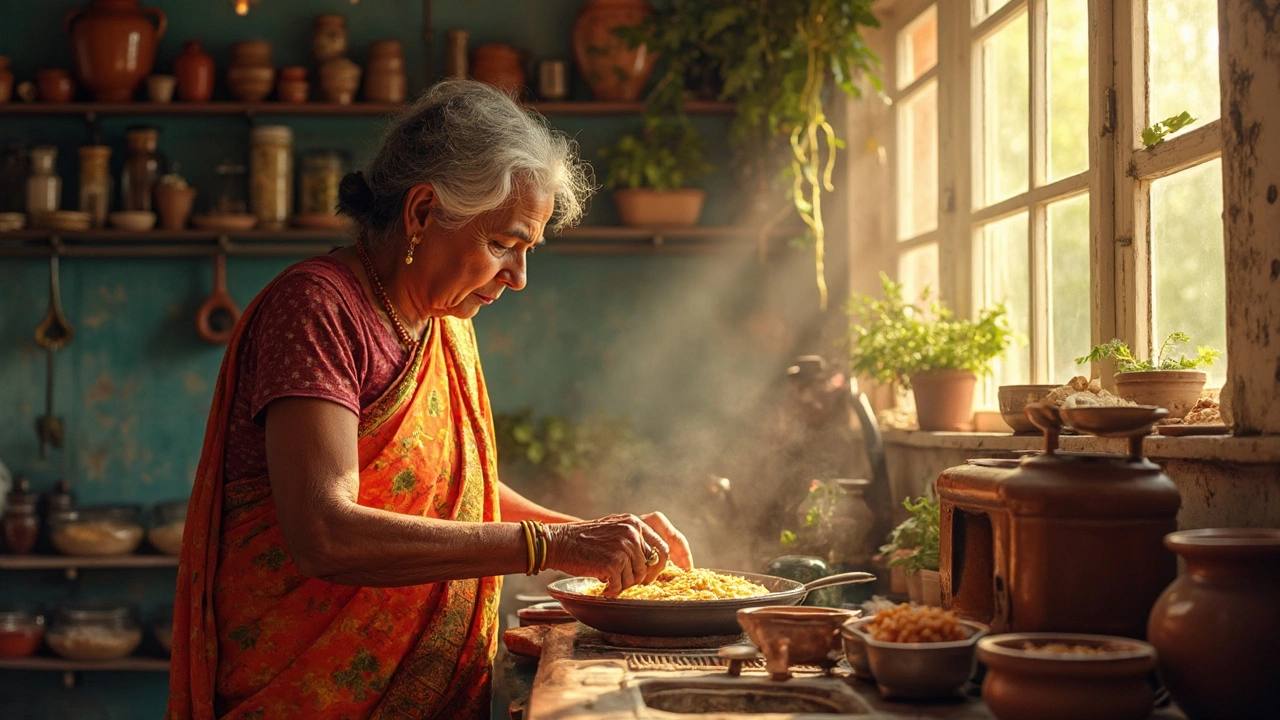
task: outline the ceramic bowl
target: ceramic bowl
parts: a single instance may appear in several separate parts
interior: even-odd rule
[[[122,230],[138,232],[148,231],[154,228],[156,221],[155,213],[148,211],[117,211],[109,214],[108,219],[111,225],[116,228]]]
[[[967,635],[965,640],[931,643],[904,643],[880,641],[872,638],[864,626],[855,626],[850,630],[865,643],[869,667],[881,694],[887,698],[918,699],[938,699],[955,697],[973,674],[975,663],[975,644],[989,631],[985,625],[971,621],[959,620],[960,624]]]
[[[1059,386],[1047,384],[1034,384],[1030,385],[1003,385],[998,388],[998,396],[999,408],[1002,418],[1011,428],[1015,434],[1040,434],[1040,430],[1036,427],[1026,415],[1025,408],[1028,403],[1038,403],[1051,391]]]
[[[737,619],[751,640],[765,656],[766,668],[773,679],[784,680],[790,677],[790,665],[814,665],[827,669],[833,668],[844,654],[839,633],[841,625],[849,620],[860,616],[861,611],[807,606],[762,606],[737,610]]]
[[[251,230],[257,225],[257,217],[251,214],[212,214],[208,215],[200,215],[192,217],[192,224],[197,228],[210,230],[231,231],[246,231]]]
[[[55,211],[50,213],[42,214],[39,218],[38,226],[48,229],[67,232],[85,231],[92,227],[92,216],[89,212],[73,211]]]
[[[860,635],[854,632],[853,628],[870,622],[875,618],[863,618],[859,617],[846,621],[841,627],[841,635],[845,658],[856,677],[868,680],[873,680],[874,676],[871,671],[869,659],[865,643]]]
[[[26,215],[22,213],[11,212],[0,213],[0,231],[11,230],[21,230],[26,224]]]
[[[977,657],[987,668],[982,687],[983,700],[998,720],[1065,720],[1079,718],[1095,720],[1144,720],[1152,712],[1153,690],[1148,679],[1156,664],[1156,652],[1150,644],[1122,637],[1060,633],[1011,633],[985,637],[978,642]],[[1050,643],[1085,647],[1103,651],[1095,653],[1068,653],[1036,650]]]

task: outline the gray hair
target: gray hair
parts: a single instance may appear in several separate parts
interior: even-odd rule
[[[595,189],[590,166],[580,160],[576,142],[560,131],[551,128],[541,115],[521,108],[513,98],[486,84],[467,80],[447,80],[434,84],[395,120],[365,171],[348,174],[340,185],[338,211],[354,219],[363,235],[371,242],[383,241],[399,224],[407,194],[416,184],[431,183],[440,205],[437,220],[447,229],[457,229],[481,214],[506,206],[518,186],[553,194],[556,203],[549,226],[554,233],[578,223],[585,212],[585,204]]]

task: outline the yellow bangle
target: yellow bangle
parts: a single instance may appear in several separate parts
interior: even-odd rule
[[[527,555],[527,566],[526,575],[533,575],[536,568],[536,541],[531,522],[527,520],[522,520],[521,525],[525,535]]]
[[[547,551],[548,547],[547,540],[547,536],[544,524],[538,521],[534,521],[538,551],[537,573],[546,569]]]

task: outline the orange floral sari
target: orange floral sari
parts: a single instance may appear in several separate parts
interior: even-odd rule
[[[250,322],[241,322],[224,356],[187,519],[175,602],[173,655],[167,716],[172,720],[311,718],[488,718],[500,577],[393,588],[368,588],[340,585],[299,575],[285,545],[266,477],[224,485],[224,451],[241,338]],[[438,318],[407,368],[380,400],[362,411],[359,424],[360,504],[395,512],[462,521],[499,521],[496,463],[490,410],[470,321]],[[265,290],[245,313],[250,318]]]

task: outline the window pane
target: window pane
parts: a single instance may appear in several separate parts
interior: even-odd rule
[[[937,82],[929,82],[917,93],[899,104],[898,235],[900,240],[910,239],[937,227],[938,156],[937,102]]]
[[[1048,229],[1049,327],[1049,376],[1044,382],[1063,384],[1082,371],[1087,375],[1088,366],[1076,366],[1074,358],[1086,355],[1091,347],[1090,311],[1091,306],[1089,199],[1087,194],[1053,203],[1047,206]]]
[[[980,95],[983,148],[981,168],[982,186],[977,196],[982,207],[1024,192],[1028,189],[1029,167],[1029,112],[1028,25],[1026,12],[1022,12],[1015,20],[981,42],[979,49],[982,83]]]
[[[913,302],[918,301],[926,287],[930,289],[930,297],[937,298],[939,291],[939,252],[937,243],[929,243],[904,252],[898,258],[898,281],[904,287],[904,297]]]
[[[935,66],[937,61],[937,19],[936,6],[931,6],[901,31],[898,37],[898,88],[905,87]]]
[[[978,23],[1010,2],[1010,0],[973,0],[973,9],[972,14],[974,24]]]
[[[1188,110],[1199,121],[1190,127],[1198,127],[1220,116],[1217,0],[1148,0],[1148,56],[1149,101],[1148,125]]]
[[[982,307],[989,307],[1004,302],[1008,310],[1011,327],[1024,338],[1030,337],[1030,298],[1028,213],[1024,211],[1016,215],[984,226],[979,231],[983,275],[981,293]],[[994,405],[994,387],[1003,384],[1019,384],[1032,382],[1029,344],[1015,344],[993,363],[992,382],[988,383],[991,401],[983,404]]]
[[[1048,179],[1049,183],[1088,170],[1088,35],[1087,26],[1088,0],[1048,0],[1047,64]]]
[[[1223,241],[1221,160],[1217,159],[1153,182],[1150,193],[1153,291],[1153,342],[1157,347],[1170,332],[1182,331],[1191,336],[1190,346],[1178,349],[1194,355],[1196,345],[1210,345],[1224,352],[1226,348],[1225,315],[1225,265]],[[1226,362],[1221,358],[1208,372],[1208,387],[1219,387],[1225,382]]]

